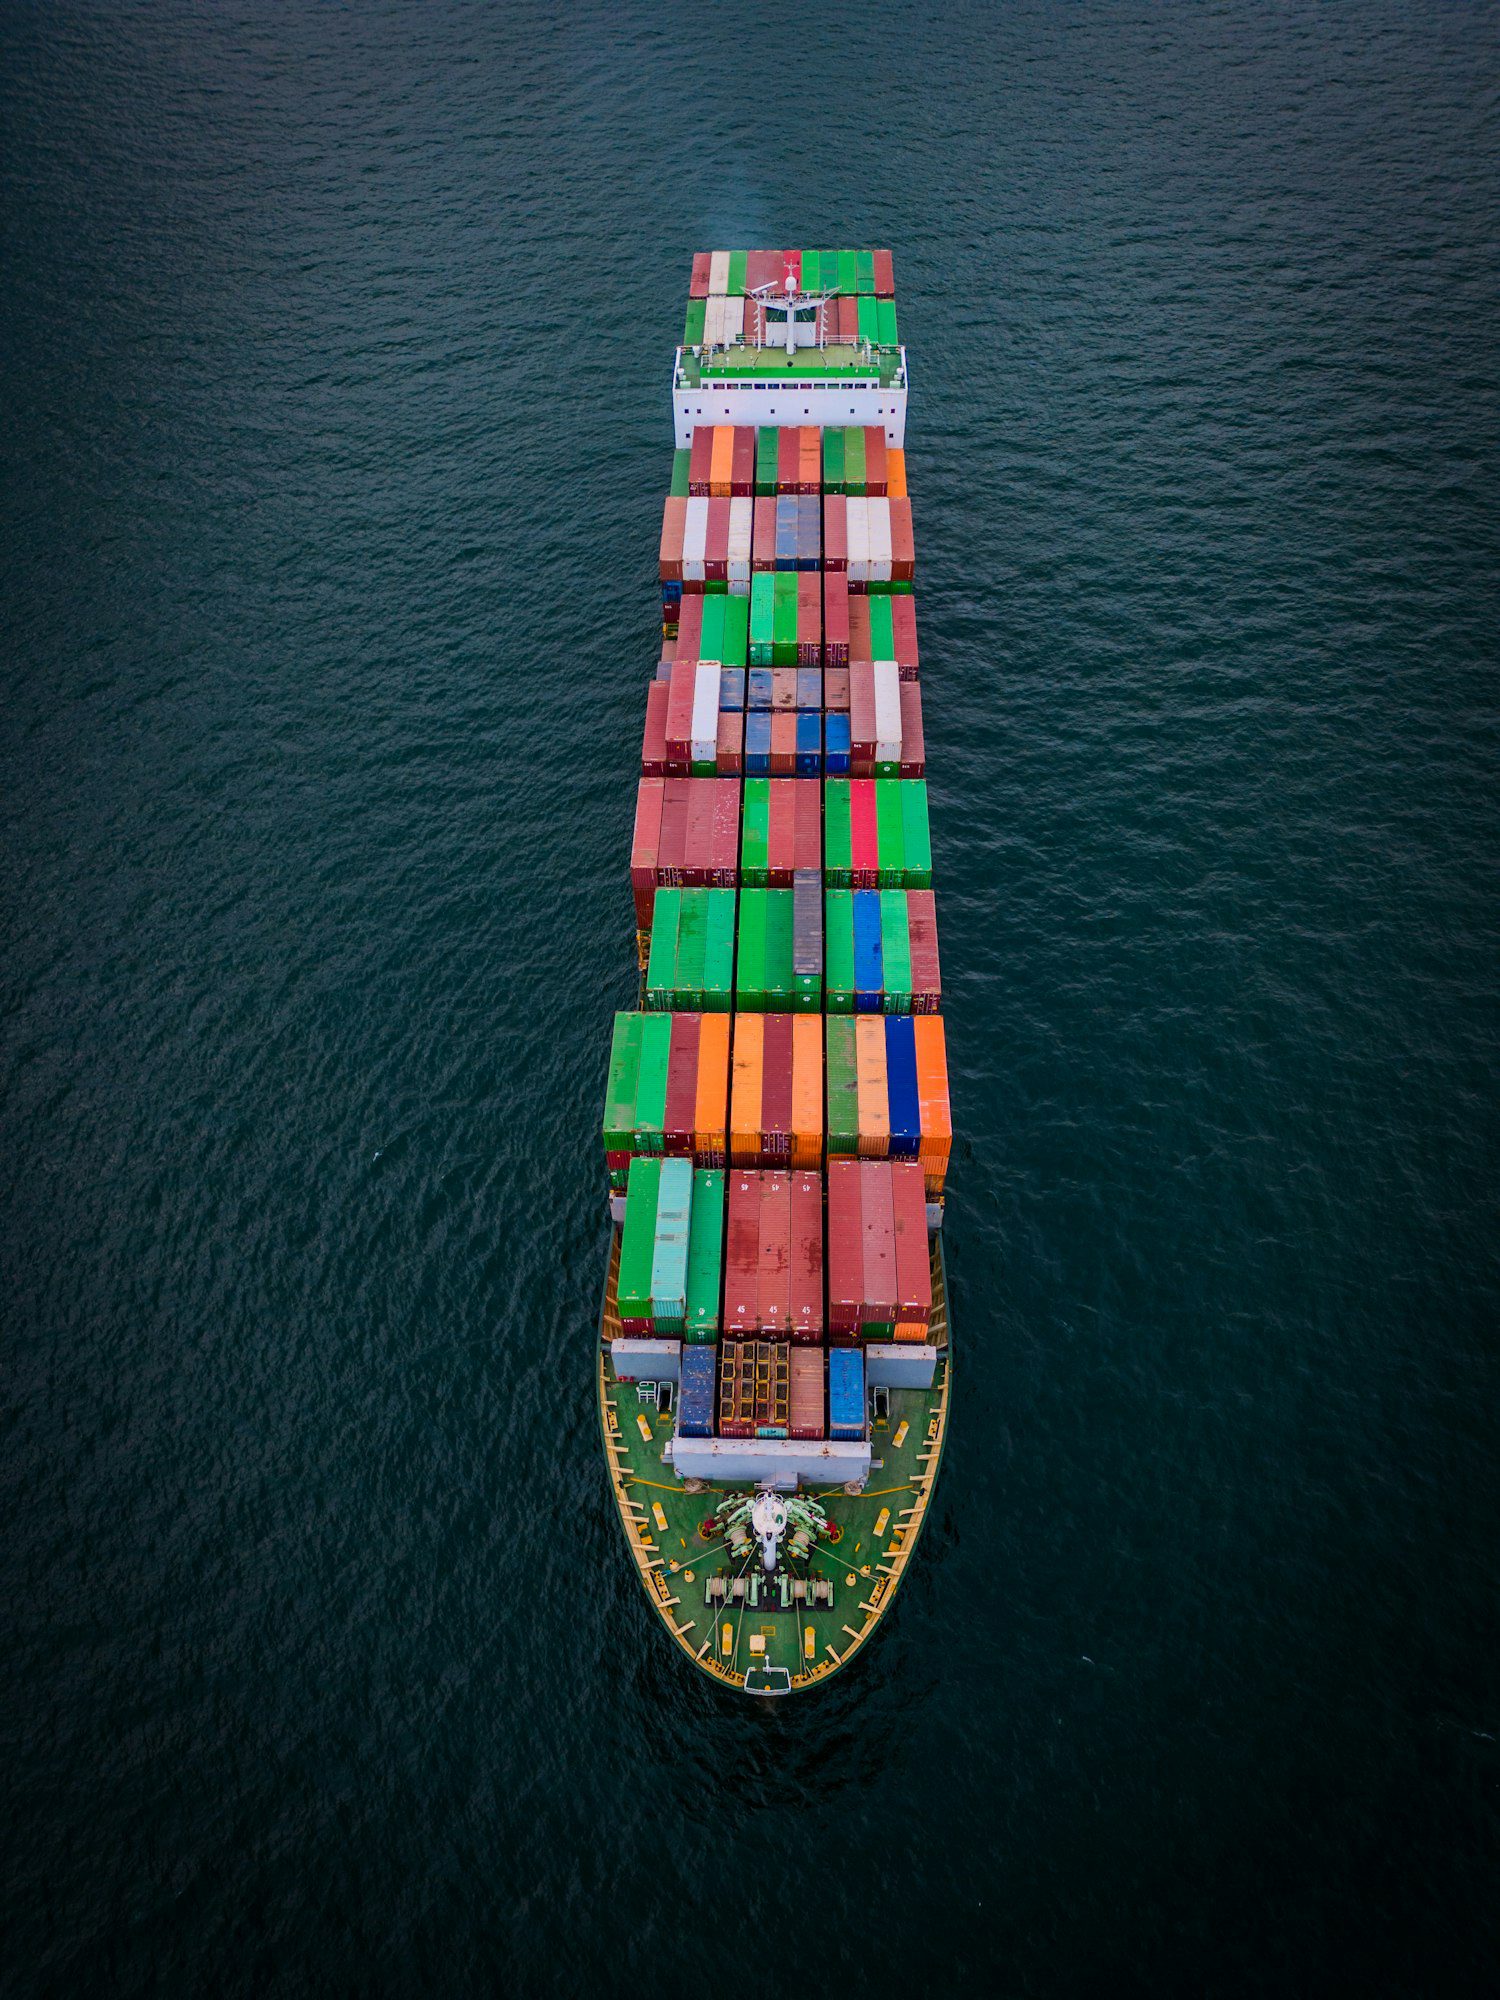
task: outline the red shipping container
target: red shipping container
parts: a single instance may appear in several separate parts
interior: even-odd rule
[[[643,777],[639,784],[632,843],[630,873],[638,926],[649,929],[657,873],[664,781],[661,777]]]
[[[825,1397],[825,1359],[821,1347],[793,1346],[790,1356],[789,1433],[792,1438],[815,1440],[826,1436]],[[798,1339],[794,1328],[793,1339]]]
[[[673,657],[674,661],[695,662],[700,658],[703,609],[703,596],[700,588],[684,592],[679,619],[677,640]]]
[[[709,297],[711,252],[694,253],[690,282],[689,297],[695,299]]]
[[[658,886],[679,887],[684,886],[684,862],[686,849],[688,793],[689,779],[674,776],[665,781],[658,849],[657,874]]]
[[[793,857],[793,871],[811,870],[822,874],[822,783],[817,778],[802,778],[793,781],[795,792],[795,827]]]
[[[869,764],[873,762],[876,738],[874,679],[873,665],[869,661],[850,659],[850,709],[851,759]]]
[[[763,1058],[760,1143],[763,1156],[770,1162],[788,1164],[791,1156],[792,1062],[793,1016],[783,1013],[763,1016]]]
[[[847,496],[835,493],[824,495],[822,512],[823,548],[823,564],[825,572],[846,575],[848,563]]]
[[[941,978],[934,893],[930,890],[915,890],[907,892],[907,910],[912,983],[912,1013],[937,1013],[941,1004]]]
[[[707,532],[705,547],[705,577],[708,582],[727,583],[730,516],[730,500],[727,496],[711,498],[708,505]]]
[[[777,432],[777,451],[776,491],[779,495],[797,492],[800,470],[800,428],[793,426],[784,426]]]
[[[699,1039],[701,1016],[696,1013],[676,1013],[671,1018],[667,1083],[663,1132],[663,1153],[670,1156],[684,1157],[693,1154]]]
[[[798,571],[797,576],[797,629],[798,663],[804,667],[815,667],[822,663],[821,577],[817,571]]]
[[[875,295],[880,298],[894,298],[893,258],[890,249],[878,249],[873,252]]]
[[[859,594],[850,596],[849,607],[849,656],[851,663],[855,661],[869,662],[873,658],[869,603],[867,594]]]
[[[719,715],[716,745],[716,772],[722,776],[739,776],[743,770],[744,711],[721,711]]]
[[[846,573],[825,570],[823,580],[824,666],[847,667],[849,655],[849,622],[850,602]]]
[[[887,461],[887,448],[883,426],[864,426],[866,471],[865,490],[867,495],[885,496],[888,490]]]
[[[690,449],[689,478],[689,495],[695,497],[705,497],[709,494],[711,460],[714,426],[701,424],[694,431]]]
[[[850,697],[850,669],[846,666],[837,668],[824,667],[824,707],[828,713],[848,713]]]
[[[670,691],[669,682],[657,680],[651,683],[647,690],[646,715],[642,751],[642,771],[644,775],[658,777],[665,774],[667,766],[665,742],[666,718]]]
[[[794,1342],[821,1342],[824,1320],[823,1192],[821,1176],[814,1172],[795,1172],[791,1177],[791,1233],[789,1287],[789,1333]],[[821,1393],[822,1352],[817,1355]]]
[[[835,1344],[851,1345],[857,1338],[863,1298],[863,1249],[859,1161],[847,1158],[829,1158],[827,1173],[827,1224],[826,1251],[829,1342]]]
[[[790,1316],[790,1247],[791,1227],[790,1176],[786,1173],[769,1172],[762,1177],[758,1279],[758,1311],[760,1331],[770,1336],[785,1338]]]
[[[897,582],[910,582],[914,580],[915,555],[911,503],[910,498],[896,498],[889,501],[892,557],[892,581]]]
[[[836,333],[839,343],[853,343],[858,341],[858,319],[857,300],[855,296],[841,293],[836,300]]]
[[[796,698],[796,668],[779,667],[771,669],[772,676],[771,707],[773,711],[795,710],[797,705]]]
[[[710,886],[734,888],[738,880],[738,856],[740,825],[740,786],[730,778],[707,781],[713,787],[713,814],[710,853]]]
[[[664,504],[663,524],[659,552],[659,581],[681,581],[682,569],[683,540],[687,501],[683,496],[668,496]]]
[[[734,1171],[729,1176],[724,1264],[723,1333],[728,1340],[752,1336],[758,1325],[758,1272],[760,1229],[761,1175]]]
[[[797,717],[795,712],[772,713],[771,722],[769,763],[771,775],[794,776],[796,767],[796,743]]]
[[[782,275],[780,253],[773,249],[747,252],[745,284],[747,294],[767,285],[778,285]]]
[[[731,479],[731,494],[736,497],[751,496],[754,491],[756,440],[755,426],[735,426]]]
[[[752,526],[752,571],[769,571],[775,568],[775,495],[758,495],[754,502]]]
[[[712,885],[713,788],[718,780],[705,778],[689,778],[672,781],[683,786],[686,794],[685,826],[679,880],[683,886],[706,888]]]
[[[919,677],[919,654],[916,630],[915,599],[910,593],[897,593],[890,598],[895,652],[899,676],[902,681],[916,681]]]
[[[899,689],[902,723],[902,749],[899,774],[904,779],[916,779],[925,776],[925,744],[920,683],[914,680],[901,682]]]
[[[922,1166],[913,1160],[889,1161],[893,1197],[897,1306],[896,1321],[928,1323],[931,1306],[931,1268],[926,1216],[925,1182]]]
[[[696,667],[692,660],[675,662],[668,685],[669,693],[666,718],[665,751],[668,769],[685,773],[690,759],[692,713],[696,674]]]
[[[863,1160],[855,1162],[860,1173],[863,1253],[862,1325],[893,1325],[897,1316],[894,1211],[890,1160]]]
[[[879,864],[876,801],[874,780],[866,778],[857,778],[850,781],[851,885],[856,888],[878,888]]]

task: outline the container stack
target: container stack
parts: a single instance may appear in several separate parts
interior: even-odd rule
[[[865,1437],[865,1342],[927,1342],[933,1297],[932,1231],[940,1225],[953,1139],[933,875],[912,511],[904,452],[882,424],[703,423],[673,458],[657,553],[663,644],[648,686],[630,866],[641,971],[640,1007],[615,1015],[603,1119],[604,1164],[622,1228],[616,1302],[625,1335],[680,1344],[678,1424],[682,1436],[804,1440]],[[682,349],[705,374],[755,372],[764,353],[781,366],[788,278],[817,326],[816,373],[868,373],[899,354],[892,260],[886,251],[704,252],[695,258]]]

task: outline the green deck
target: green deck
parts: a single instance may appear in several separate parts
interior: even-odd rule
[[[872,354],[852,344],[831,344],[825,348],[805,347],[789,355],[780,347],[737,346],[704,358],[685,348],[681,356],[682,385],[693,389],[705,382],[753,380],[836,380],[851,376],[866,379],[877,375],[882,387],[893,386],[902,364],[899,348],[875,348]]]
[[[816,1543],[805,1573],[788,1566],[787,1575],[824,1576],[833,1584],[832,1605],[782,1607],[777,1579],[762,1579],[754,1553],[747,1566],[732,1564],[721,1538],[699,1532],[725,1488],[680,1481],[661,1455],[676,1422],[634,1384],[614,1378],[608,1342],[620,1330],[615,1303],[620,1242],[618,1229],[612,1239],[600,1333],[599,1384],[601,1422],[617,1507],[647,1596],[687,1656],[719,1683],[754,1693],[787,1692],[816,1685],[841,1667],[868,1638],[893,1599],[924,1522],[944,1439],[951,1377],[941,1239],[933,1244],[934,1301],[932,1339],[939,1349],[938,1370],[930,1390],[889,1390],[890,1414],[872,1428],[873,1465],[866,1492],[851,1495],[841,1487],[812,1489],[841,1539]],[[744,1577],[747,1597],[715,1607],[706,1600],[710,1579]],[[759,1579],[760,1603],[750,1602],[751,1579]]]

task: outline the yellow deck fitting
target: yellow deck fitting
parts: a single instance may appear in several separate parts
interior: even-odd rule
[[[653,1501],[651,1511],[658,1531],[665,1533],[668,1525],[666,1513],[660,1501]]]
[[[909,1425],[907,1420],[903,1419],[895,1432],[892,1442],[893,1449],[900,1449],[908,1433]]]
[[[851,1570],[846,1576],[845,1580],[847,1587],[855,1587],[857,1580],[855,1572]]]
[[[648,1443],[653,1442],[653,1432],[650,1424],[644,1414],[638,1413],[636,1419],[638,1429],[644,1441]]]
[[[888,1507],[882,1507],[873,1531],[874,1538],[878,1539],[884,1536],[890,1520],[890,1511]]]
[[[804,1641],[803,1645],[804,1657],[809,1660],[815,1658],[816,1646],[815,1628],[811,1625],[807,1625],[804,1630]]]
[[[727,1655],[733,1650],[733,1629],[732,1624],[726,1621],[722,1624],[720,1641],[722,1652]]]

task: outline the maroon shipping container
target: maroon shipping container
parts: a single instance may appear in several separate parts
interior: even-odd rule
[[[889,299],[894,298],[893,258],[890,249],[876,249],[873,254],[875,291],[876,297]]]
[[[712,787],[713,804],[709,854],[709,887],[734,888],[738,881],[738,855],[740,827],[741,787],[732,779],[701,780]]]
[[[769,1336],[786,1338],[790,1314],[790,1261],[791,1213],[789,1173],[772,1171],[762,1175],[758,1279],[759,1321],[761,1331]]]
[[[898,1321],[928,1323],[931,1307],[931,1269],[926,1217],[924,1170],[918,1161],[889,1161],[893,1196]]]
[[[848,713],[850,701],[850,669],[846,666],[838,668],[824,667],[824,710],[831,713]]]
[[[937,1013],[941,1004],[941,978],[934,893],[930,890],[914,890],[907,893],[907,911],[912,984],[912,1013]]]
[[[737,776],[743,772],[744,711],[721,711],[719,715],[716,746],[716,771],[721,776]]]
[[[845,495],[832,493],[823,496],[823,567],[827,573],[847,574],[848,565],[847,503]]]
[[[742,425],[734,427],[731,479],[731,494],[735,497],[747,497],[754,493],[756,438],[755,427]]]
[[[823,581],[824,660],[826,666],[846,667],[849,659],[849,624],[850,602],[846,573],[825,570]]]
[[[681,581],[684,531],[687,499],[680,496],[668,496],[664,504],[663,524],[659,552],[659,581]]]
[[[659,846],[665,779],[658,777],[642,777],[639,783],[631,853],[630,873],[638,926],[649,929],[657,877]]]
[[[849,658],[851,663],[856,661],[869,662],[873,659],[869,600],[865,593],[850,596],[849,605]]]
[[[668,785],[681,785],[685,791],[686,801],[678,880],[682,886],[705,888],[712,886],[713,789],[721,783],[733,785],[733,780],[688,777],[668,781]]]
[[[840,294],[836,301],[836,332],[838,341],[853,343],[859,341],[857,297],[847,294]]]
[[[761,1176],[755,1173],[731,1172],[729,1176],[724,1264],[723,1333],[727,1340],[752,1336],[758,1325],[758,1271],[760,1236]]]
[[[914,680],[901,682],[899,689],[902,723],[902,750],[899,775],[906,779],[916,779],[925,776],[925,744],[920,683]]]
[[[797,641],[799,666],[816,668],[822,661],[822,630],[821,579],[818,571],[798,571],[797,576]]]
[[[851,763],[857,769],[861,763],[868,765],[873,762],[876,744],[876,721],[873,664],[867,660],[851,659],[849,711],[850,715]]]
[[[848,1158],[829,1158],[827,1170],[827,1226],[826,1249],[828,1311],[828,1337],[831,1344],[850,1345],[857,1339],[863,1300],[863,1262],[860,1161]]]
[[[666,718],[669,699],[669,682],[659,680],[651,682],[647,690],[646,714],[642,752],[642,773],[647,776],[663,776],[667,768],[665,741]]]
[[[692,714],[697,665],[691,660],[678,659],[674,664],[670,678],[665,733],[665,752],[668,769],[685,773],[690,762]]]
[[[914,580],[915,557],[911,503],[909,498],[899,497],[889,501],[892,556],[892,582],[910,582]]]
[[[763,1156],[770,1161],[790,1165],[791,1150],[793,1017],[788,1012],[763,1016],[763,1040],[760,1143]]]
[[[664,781],[663,803],[658,850],[657,872],[658,886],[683,887],[683,859],[686,849],[686,828],[689,780],[684,777],[674,777]]]
[[[693,1150],[700,1024],[701,1016],[696,1013],[678,1013],[671,1016],[667,1083],[663,1129],[663,1154],[691,1158]]]
[[[813,1440],[822,1439],[826,1434],[825,1403],[825,1359],[821,1346],[793,1346],[790,1356],[789,1431],[791,1438]]]
[[[796,768],[796,745],[797,717],[795,712],[772,713],[770,739],[770,773],[774,776],[794,776]]]
[[[731,499],[723,496],[711,498],[708,503],[705,554],[705,577],[708,582],[727,583]]]
[[[690,449],[689,478],[689,495],[695,497],[706,497],[709,493],[710,469],[714,426],[701,424],[695,430]]]
[[[791,1233],[789,1287],[789,1332],[793,1342],[821,1343],[824,1319],[823,1190],[820,1174],[804,1171],[791,1174]],[[820,1350],[817,1355],[820,1390],[822,1361]],[[921,1168],[916,1169],[921,1183]]]
[[[755,498],[752,523],[752,571],[770,571],[775,569],[775,495],[760,495]]]
[[[800,472],[800,427],[784,426],[778,431],[777,454],[776,491],[779,495],[797,492]]]
[[[866,471],[865,488],[867,495],[885,496],[888,490],[887,446],[883,426],[864,426]]]
[[[861,1188],[863,1263],[863,1302],[862,1325],[886,1325],[895,1323],[897,1298],[893,1196],[889,1160],[858,1160]]]
[[[771,707],[773,711],[795,710],[797,705],[796,668],[778,667],[772,669],[772,692]]]
[[[674,661],[695,662],[700,658],[703,609],[703,594],[699,588],[685,592],[681,604],[676,645],[673,656]]]
[[[776,285],[780,288],[783,276],[783,265],[781,255],[777,250],[762,250],[747,252],[745,282],[747,294],[767,285]]]
[[[908,593],[892,594],[891,604],[894,645],[899,677],[903,681],[916,681],[919,677],[919,654],[916,630],[915,597]]]
[[[711,267],[711,252],[698,252],[693,258],[690,282],[689,297],[695,299],[708,297]]]
[[[822,784],[818,778],[804,778],[793,781],[795,796],[794,871],[810,870],[822,875]]]

